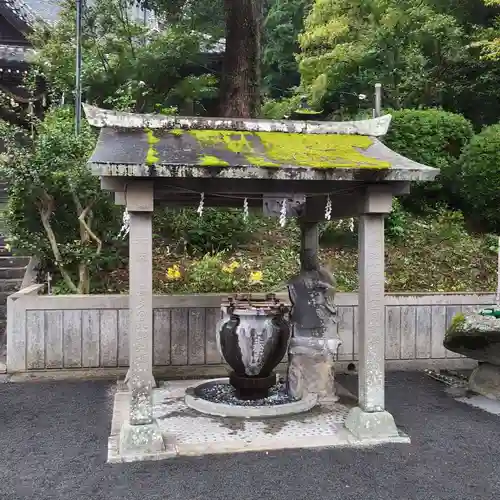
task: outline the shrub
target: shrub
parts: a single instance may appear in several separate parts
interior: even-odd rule
[[[263,118],[274,119],[282,119],[286,116],[289,116],[294,110],[298,108],[301,99],[299,95],[295,95],[291,97],[279,100],[270,100],[266,101],[262,107],[261,114]]]
[[[348,249],[357,248],[358,240],[358,223],[357,218],[351,219],[336,220],[320,224],[320,242],[323,247],[329,247],[344,248]],[[385,220],[385,235],[388,241],[398,242],[408,234],[408,215],[403,208],[399,200],[396,197],[393,201],[392,211]]]
[[[393,120],[389,131],[384,140],[386,145],[397,152],[413,160],[432,167],[439,168],[442,172],[434,183],[418,183],[412,186],[412,193],[403,199],[403,206],[414,212],[424,212],[441,204],[446,204],[455,208],[461,208],[460,199],[457,192],[458,160],[464,148],[469,142],[473,134],[472,124],[466,119],[460,115],[436,109],[426,110],[404,110],[392,112]]]
[[[464,151],[460,161],[461,170],[460,187],[461,195],[467,206],[466,218],[473,222],[476,228],[485,231],[500,233],[500,189],[498,183],[500,176],[500,123],[486,128],[474,137]]]
[[[224,253],[207,254],[200,258],[194,258],[174,259],[154,274],[154,289],[162,293],[207,293],[226,292],[230,293],[239,292],[278,292],[286,289],[286,281],[299,270],[297,252],[289,247],[269,249],[269,253],[265,255],[251,256],[241,252],[232,255]]]
[[[252,239],[252,232],[256,229],[257,217],[250,215],[245,222],[242,209],[222,209],[206,208],[203,212],[203,217],[199,216],[195,209],[186,209],[176,210],[168,209],[155,214],[155,223],[154,227],[155,235],[174,247],[178,251],[183,248],[191,252],[203,254],[207,253],[228,251],[241,247]]]
[[[32,142],[25,137],[23,145],[14,136],[20,132],[3,126],[5,150],[2,160],[3,176],[8,181],[9,199],[6,221],[10,245],[18,252],[38,257],[44,269],[58,272],[64,282],[64,289],[74,293],[89,293],[91,286],[90,277],[92,273],[98,278],[98,272],[114,264],[119,257],[119,249],[114,241],[119,228],[119,210],[108,195],[100,189],[98,178],[92,175],[86,163],[95,145],[95,134],[85,122],[78,138],[74,132],[73,111],[64,107],[49,112],[43,122],[36,124],[36,133]]]

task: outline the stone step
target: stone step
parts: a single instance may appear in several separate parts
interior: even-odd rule
[[[3,292],[10,294],[14,293],[20,290],[22,283],[23,279],[2,279],[4,280],[0,280],[0,294]]]
[[[11,267],[9,268],[0,268],[0,280],[3,279],[23,279],[26,269],[25,267]]]
[[[30,258],[23,256],[0,256],[0,269],[9,268],[15,268],[24,267],[29,264]]]

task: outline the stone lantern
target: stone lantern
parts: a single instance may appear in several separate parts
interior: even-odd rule
[[[86,115],[91,125],[101,128],[99,140],[89,163],[95,175],[100,176],[102,188],[113,192],[117,203],[125,206],[130,216],[130,284],[129,299],[130,321],[130,415],[121,432],[120,447],[122,455],[138,450],[162,451],[166,445],[153,418],[151,396],[154,385],[152,347],[153,330],[152,281],[152,216],[155,206],[162,204],[174,207],[197,206],[203,201],[204,206],[241,206],[244,198],[249,206],[262,208],[266,214],[284,217],[298,217],[301,230],[301,273],[290,281],[292,341],[289,349],[291,392],[317,392],[322,397],[328,397],[328,384],[339,341],[336,329],[333,278],[318,265],[318,224],[326,219],[358,218],[359,243],[359,400],[348,416],[344,426],[358,439],[378,440],[399,435],[393,417],[385,409],[385,376],[384,219],[391,210],[393,197],[408,193],[411,181],[432,181],[440,171],[412,161],[392,151],[378,139],[388,131],[391,115],[369,120],[344,122],[284,121],[145,115],[111,111],[85,106]]]

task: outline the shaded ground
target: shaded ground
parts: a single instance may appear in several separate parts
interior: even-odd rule
[[[427,500],[500,499],[500,418],[457,402],[444,393],[443,386],[421,374],[398,373],[388,376],[388,409],[395,415],[397,422],[412,438],[412,444],[387,446],[366,450],[307,450],[222,456],[122,465],[105,465],[107,439],[110,425],[112,385],[101,382],[0,384],[0,500],[119,500],[220,500],[331,500],[389,500],[423,499]],[[355,380],[350,376],[341,382],[352,390],[355,386]]]

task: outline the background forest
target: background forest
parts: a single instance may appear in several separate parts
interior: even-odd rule
[[[387,290],[392,291],[481,291],[495,288],[497,236],[500,232],[500,103],[500,0],[230,0],[146,0],[140,5],[151,11],[147,22],[133,21],[128,0],[102,0],[86,3],[83,21],[83,100],[110,109],[169,114],[282,118],[298,107],[302,97],[326,119],[342,120],[372,116],[374,83],[383,84],[383,109],[394,117],[386,142],[393,149],[419,162],[442,169],[440,179],[431,185],[415,186],[411,194],[397,202],[387,224]],[[3,176],[9,181],[9,207],[4,215],[14,251],[40,258],[42,281],[48,271],[57,277],[53,292],[119,292],[127,290],[126,241],[120,236],[121,214],[84,165],[95,144],[95,132],[84,124],[80,136],[74,136],[72,105],[75,75],[75,2],[63,0],[59,21],[55,26],[40,25],[32,37],[36,49],[35,66],[27,85],[43,77],[49,91],[49,106],[42,118],[32,115],[24,127],[1,122],[0,131],[6,147],[2,159]],[[159,293],[282,289],[297,266],[297,232],[293,219],[282,230],[275,220],[253,215],[244,222],[242,210],[207,210],[201,219],[190,210],[168,210],[155,214],[155,288]],[[340,291],[357,289],[356,221],[333,221],[322,226],[322,259],[336,277]]]

